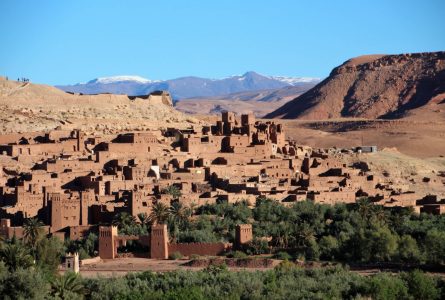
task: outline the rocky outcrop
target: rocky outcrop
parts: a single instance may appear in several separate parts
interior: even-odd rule
[[[397,55],[375,55],[363,56],[352,59],[333,69],[329,77],[307,92],[284,105],[265,117],[269,118],[330,119],[343,117],[376,118],[397,118],[402,117],[408,112],[429,104],[435,104],[442,103],[445,95],[445,52],[405,54]]]

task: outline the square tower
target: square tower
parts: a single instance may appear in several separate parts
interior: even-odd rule
[[[150,251],[151,251],[150,257],[156,259],[168,259],[168,238],[167,225],[163,224],[157,224],[152,226],[151,233],[151,241],[150,245],[151,247]]]
[[[69,253],[65,255],[65,268],[67,271],[70,270],[77,274],[78,272],[79,274],[79,257],[78,253],[73,253],[75,254]]]
[[[256,121],[255,119],[255,115],[252,113],[248,113],[250,114],[242,114],[241,117],[241,125],[244,126],[250,125],[254,125]]]
[[[100,226],[99,229],[99,255],[101,259],[114,259],[117,253],[117,246],[115,240],[118,234],[118,230],[116,226]]]
[[[222,113],[222,122],[229,123],[235,123],[235,116],[234,112],[230,112],[227,111],[223,112]]]
[[[248,243],[248,242],[252,241],[253,237],[252,225],[250,224],[241,224],[236,226],[235,235],[235,245],[234,245],[236,249],[240,249],[243,245]]]

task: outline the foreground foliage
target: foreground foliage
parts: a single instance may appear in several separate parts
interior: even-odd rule
[[[339,267],[332,267],[320,269],[304,270],[286,260],[273,270],[253,272],[249,271],[235,272],[228,271],[225,266],[211,267],[201,271],[179,271],[163,273],[144,272],[140,273],[131,273],[123,277],[105,278],[91,278],[85,279],[72,273],[67,273],[62,276],[57,275],[52,279],[45,279],[40,270],[35,268],[21,269],[11,272],[0,262],[0,293],[4,299],[366,299],[443,299],[445,295],[444,281],[438,277],[434,277],[418,271],[397,274],[381,273],[371,276],[363,276]]]

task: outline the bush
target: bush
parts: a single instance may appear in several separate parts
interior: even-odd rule
[[[413,296],[415,300],[416,299],[425,299],[423,300],[432,299],[440,299],[440,291],[437,286],[437,281],[433,277],[422,272],[418,270],[413,271],[408,273],[403,274],[402,277],[406,282],[409,290],[409,294]]]
[[[324,236],[320,239],[319,243],[320,253],[321,258],[327,260],[332,260],[337,256],[339,248],[339,244],[336,238],[330,235],[328,236]]]
[[[190,259],[195,260],[201,259],[202,257],[201,256],[196,254],[192,254],[190,257]]]
[[[276,259],[285,260],[291,260],[292,258],[292,256],[286,252],[282,251],[279,252],[274,255],[274,256]]]
[[[235,251],[233,257],[239,259],[247,258],[248,256],[247,254],[241,251]]]
[[[385,273],[381,273],[374,276],[369,280],[368,285],[368,292],[371,297],[376,300],[381,299],[387,300],[395,299],[393,300],[404,299],[408,299],[408,291],[407,287],[403,281],[397,276],[391,274]]]
[[[240,259],[247,258],[248,256],[247,254],[241,251],[230,251],[232,252],[228,252],[226,256],[229,258],[233,258]]]
[[[260,239],[255,238],[242,248],[244,248],[246,253],[250,255],[270,254],[270,249],[267,241]]]
[[[183,257],[183,255],[178,251],[176,251],[170,254],[169,255],[169,259],[174,260],[182,259]]]

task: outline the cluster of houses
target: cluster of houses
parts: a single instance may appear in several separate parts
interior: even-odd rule
[[[24,219],[37,217],[45,224],[47,232],[62,238],[81,239],[94,227],[111,222],[116,213],[126,212],[135,217],[142,213],[150,214],[153,204],[161,202],[169,206],[172,201],[178,201],[187,206],[226,201],[230,203],[245,201],[254,207],[257,197],[267,197],[288,206],[297,201],[309,200],[319,203],[331,204],[340,203],[354,203],[359,197],[366,197],[379,204],[387,206],[413,207],[415,211],[439,214],[445,210],[445,199],[440,200],[435,196],[420,195],[394,185],[384,176],[372,172],[366,164],[345,165],[342,160],[326,151],[313,149],[286,140],[283,125],[272,122],[257,121],[252,113],[238,116],[230,112],[223,112],[220,121],[213,125],[182,129],[168,128],[159,132],[152,131],[123,133],[113,136],[87,135],[78,130],[70,131],[55,130],[47,133],[40,132],[0,135],[0,161],[14,160],[21,167],[20,171],[7,165],[0,165],[0,234],[8,238],[22,235]],[[110,236],[118,236],[111,226],[100,234],[105,240]],[[171,186],[176,186],[181,195],[175,198],[164,190]],[[114,250],[109,250],[108,257],[114,257]],[[164,253],[154,257],[165,257]],[[111,242],[113,249],[116,242]]]

